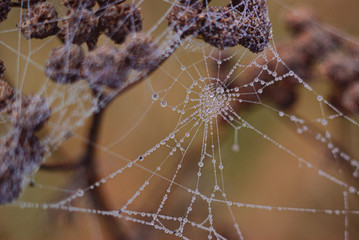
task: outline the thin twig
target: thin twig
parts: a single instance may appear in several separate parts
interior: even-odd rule
[[[95,158],[95,143],[97,143],[102,120],[104,111],[103,109],[95,114],[94,113],[88,137],[89,141],[85,153],[80,162],[85,168],[85,172],[88,184],[93,184],[98,181],[100,177],[98,173]],[[118,221],[114,218],[104,217],[103,216],[104,226],[108,230],[107,232],[111,235],[111,239],[118,240],[125,240],[129,238],[123,230]],[[107,204],[106,200],[103,195],[101,191],[97,188],[96,188],[90,192],[95,208],[106,211],[111,209]],[[96,95],[96,91],[94,91],[94,95]]]

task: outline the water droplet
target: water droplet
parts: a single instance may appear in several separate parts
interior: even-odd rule
[[[234,144],[233,146],[232,144],[232,151],[235,152],[239,152],[240,148],[238,144]]]
[[[152,95],[152,99],[154,100],[158,100],[159,96],[159,95],[155,93],[155,94]]]
[[[80,188],[77,192],[77,196],[82,197],[84,195],[84,191],[81,189]]]
[[[167,102],[166,101],[162,101],[161,104],[162,107],[166,107],[167,106]]]
[[[223,94],[224,92],[224,91],[223,87],[218,87],[216,90],[217,94]]]

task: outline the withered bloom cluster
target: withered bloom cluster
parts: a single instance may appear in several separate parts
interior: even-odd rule
[[[5,204],[13,201],[17,199],[21,193],[23,186],[26,182],[27,176],[35,171],[43,161],[43,157],[45,152],[45,147],[34,134],[41,129],[44,124],[49,118],[51,114],[51,110],[44,98],[33,96],[22,96],[16,93],[5,81],[0,79],[0,113],[7,114],[7,121],[12,127],[6,136],[3,136],[0,141],[0,204]]]
[[[93,7],[97,4],[95,0],[63,0],[63,5],[68,8],[66,15],[59,21],[57,11],[50,3],[42,1],[31,1],[23,3],[24,7],[29,5],[28,10],[24,13],[18,26],[22,33],[27,39],[34,38],[42,39],[52,35],[57,35],[65,44],[75,44],[79,45],[86,43],[91,46],[95,46],[99,36],[104,33],[117,43],[122,43],[128,34],[142,30],[142,19],[140,15],[140,11],[134,6],[129,4],[120,4],[124,1],[98,1],[101,8],[94,13]],[[1,11],[5,11],[6,1],[2,0]]]
[[[299,73],[307,72],[311,72],[314,66],[319,65],[322,74],[333,83],[334,87],[332,93],[331,102],[342,111],[346,113],[359,113],[359,52],[358,48],[347,43],[340,41],[339,37],[321,29],[313,13],[306,9],[298,9],[297,11],[286,16],[286,22],[289,28],[296,39],[293,48],[296,49],[292,58],[297,58],[296,61],[301,63],[301,68]],[[289,66],[292,68],[295,70],[295,66]]]
[[[126,37],[129,33],[142,31],[142,19],[139,10],[135,7],[131,5],[127,4],[117,4],[110,6],[106,7],[99,19],[99,28],[109,37],[116,43],[123,43]]]
[[[207,7],[208,1],[201,2],[199,1],[181,1],[180,5],[174,7],[167,17],[170,27],[176,32],[180,33],[182,38],[192,35],[197,36],[213,46],[223,49],[223,48],[232,47],[237,45],[241,45],[247,48],[254,53],[262,52],[268,44],[271,38],[271,24],[268,17],[267,10],[267,2],[264,0],[242,0],[240,5],[231,3],[228,7]]]
[[[139,10],[134,6],[127,4],[120,4],[124,1],[111,2],[99,1],[101,8],[94,15],[91,9],[94,5],[94,1],[82,1],[64,0],[64,5],[69,7],[68,15],[65,21],[67,31],[63,31],[59,34],[65,45],[54,49],[50,55],[46,65],[45,72],[49,78],[58,83],[73,83],[81,79],[86,79],[92,88],[101,89],[105,87],[116,89],[122,87],[132,70],[143,71],[148,71],[155,67],[158,63],[159,55],[158,46],[154,43],[153,38],[142,33],[142,19]],[[109,37],[116,43],[121,45],[120,47],[108,46],[108,45],[96,47],[97,38],[103,33]],[[85,42],[91,47],[89,52],[85,53],[81,46],[77,46]]]
[[[0,22],[4,21],[5,19],[6,21],[7,16],[11,9],[11,0],[0,0]]]
[[[3,82],[1,75],[0,78],[0,112],[3,112],[5,109],[9,104],[10,103],[13,96],[14,95],[13,88],[11,88],[4,80]]]
[[[80,1],[70,0],[64,0],[63,2],[65,6],[69,8],[68,12],[61,22],[60,27],[62,30],[59,35],[60,38],[63,42],[81,45],[82,43],[86,43],[91,46],[95,46],[100,35],[103,33],[109,37],[116,43],[122,43],[129,34],[134,32],[138,32],[142,30],[142,19],[140,15],[140,11],[134,6],[129,4],[120,4],[124,1],[99,1],[101,8],[95,13],[92,9],[95,4],[95,0],[84,0]]]
[[[0,78],[2,78],[5,70],[5,68],[4,64],[2,60],[0,60]]]
[[[103,86],[113,88],[117,88],[121,87],[126,80],[128,76],[131,69],[127,63],[125,57],[118,48],[109,46],[108,45],[104,45],[92,51],[86,56],[83,67],[84,74],[87,78],[90,85],[97,88]]]
[[[261,96],[272,102],[283,109],[291,108],[297,100],[297,90],[299,85],[298,78],[287,74],[291,70],[298,76],[306,81],[310,81],[312,77],[314,67],[327,60],[329,56],[340,49],[342,43],[338,37],[324,30],[317,25],[315,17],[313,13],[306,9],[299,9],[294,12],[288,13],[285,17],[285,21],[294,38],[288,42],[282,43],[276,48],[282,62],[278,62],[278,56],[270,55],[266,57],[269,61],[263,59],[257,60],[258,65],[263,66],[267,66],[267,70],[258,69],[250,72],[246,77],[251,80],[258,78],[260,81],[255,84],[255,88],[259,89],[266,85]],[[274,72],[279,76],[287,76],[277,83],[272,83],[275,77],[267,72]],[[250,102],[258,100],[255,94],[246,96]],[[265,82],[264,86],[261,82]]]
[[[87,80],[92,87],[97,88],[107,87],[112,88],[120,88],[126,80],[132,70],[144,71],[149,70],[156,66],[159,58],[158,51],[158,47],[153,41],[152,37],[142,33],[133,33],[128,36],[123,44],[120,48],[113,46],[105,45],[98,47],[86,54],[84,52],[80,46],[74,45],[60,47],[53,50],[47,62],[45,72],[51,79],[58,83],[72,83],[82,78]]]
[[[335,87],[335,91],[332,92],[332,102],[342,111],[349,113],[359,114],[359,54],[349,54],[356,52],[349,49],[350,53],[343,52],[339,53],[335,53],[330,56],[321,64],[320,68],[322,73],[333,83]]]
[[[26,180],[25,181],[26,176],[34,172],[43,161],[44,148],[35,136],[23,136],[21,132],[16,131],[9,134],[0,140],[0,204],[4,204],[9,203],[17,199],[21,193]]]
[[[86,42],[96,42],[98,37],[97,30],[97,24],[98,20],[94,13],[90,10],[86,8],[70,8],[64,18],[61,22],[60,27],[63,30],[59,33],[59,37],[63,42],[76,44],[80,45]]]
[[[155,67],[159,58],[158,54],[157,45],[153,42],[152,38],[144,34],[136,33],[128,36],[121,49],[108,46],[101,46],[88,54],[85,59],[83,67],[83,72],[90,85],[96,87],[100,87],[105,86],[111,88],[119,88],[123,85],[132,69],[143,71],[147,71]]]
[[[50,55],[46,64],[45,71],[46,75],[54,81],[58,83],[72,83],[77,81],[81,79],[81,69],[82,63],[84,59],[85,54],[83,50],[80,46],[71,44],[72,45],[66,45],[53,49]]]
[[[314,15],[310,10],[304,9],[299,9],[294,12],[288,13],[285,17],[285,21],[294,38],[289,42],[280,44],[277,50],[279,55],[284,63],[278,63],[277,56],[266,56],[271,61],[263,60],[257,60],[259,66],[267,66],[268,71],[264,71],[260,68],[247,74],[246,78],[253,80],[257,77],[260,81],[254,84],[255,89],[259,89],[264,85],[268,84],[263,92],[262,96],[284,109],[292,107],[296,101],[299,83],[297,78],[287,74],[290,68],[297,76],[306,81],[312,81],[314,67],[319,66],[322,74],[326,79],[330,80],[333,86],[330,98],[333,105],[346,114],[354,113],[359,115],[359,48],[355,46],[342,41],[339,37],[321,28]],[[277,76],[287,76],[279,83],[270,84],[275,78],[267,72],[276,72]],[[258,100],[255,94],[249,94],[243,97],[243,100],[252,101]],[[248,89],[241,88],[241,91],[248,92]],[[246,104],[241,104],[242,108]]]
[[[40,2],[35,4],[28,9],[22,17],[20,22],[18,26],[22,33],[27,39],[34,38],[42,39],[52,35],[56,34],[58,30],[57,23],[57,13],[54,7],[50,4],[46,2]]]

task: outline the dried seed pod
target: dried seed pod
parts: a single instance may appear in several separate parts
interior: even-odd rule
[[[347,42],[343,42],[342,46],[343,50],[344,51],[346,55],[351,56],[349,57],[359,58],[359,47],[356,42],[352,42],[348,41]]]
[[[90,85],[97,88],[106,87],[113,88],[117,88],[121,87],[126,80],[128,76],[131,69],[130,64],[126,60],[126,56],[120,52],[117,48],[104,45],[88,53],[85,58],[83,65],[83,72]]]
[[[95,41],[96,43],[98,37],[97,28],[97,18],[92,12],[87,9],[70,9],[62,21],[61,29],[63,30],[59,34],[60,39],[64,42],[76,44],[80,45],[85,42]]]
[[[327,57],[320,67],[321,72],[338,86],[343,87],[356,80],[359,79],[359,58],[336,54]]]
[[[203,17],[206,21],[201,28],[200,33],[204,41],[218,48],[222,49],[227,47],[231,47],[235,46],[239,44],[239,40],[243,37],[243,31],[241,31],[240,26],[242,25],[240,16],[234,11],[229,8],[225,7],[211,7],[203,13]]]
[[[96,2],[95,0],[62,0],[63,4],[64,5],[69,8],[77,9],[80,8],[86,8],[91,9],[95,6]]]
[[[28,39],[33,38],[37,38],[42,39],[55,34],[59,31],[57,26],[58,20],[58,16],[56,11],[54,7],[50,4],[46,2],[42,2],[33,6],[25,12],[21,19],[21,21],[18,25],[23,35]]]
[[[283,64],[279,64],[275,61],[270,63],[271,67],[267,67],[273,71],[276,71],[278,76],[284,75],[289,72],[288,68],[294,72],[301,78],[307,81],[312,78],[312,67],[313,63],[312,59],[308,59],[305,54],[297,49],[291,42],[289,42],[280,45],[277,49],[279,55],[287,67],[285,68]],[[299,82],[295,77],[290,76],[286,78],[286,81],[290,81],[296,84]]]
[[[0,78],[3,77],[3,73],[4,73],[6,69],[2,60],[0,60]]]
[[[152,37],[145,34],[139,33],[133,33],[127,37],[122,49],[126,51],[127,59],[132,68],[139,71],[144,70],[149,70],[154,68],[158,64],[160,55],[158,51],[158,46],[153,41]]]
[[[266,1],[263,0],[259,1],[252,0],[246,2],[246,8],[240,11],[236,10],[231,7],[211,7],[204,9],[203,4],[199,3],[189,6],[183,6],[181,5],[174,7],[167,17],[170,27],[176,32],[182,33],[181,37],[185,37],[189,35],[199,35],[206,42],[221,49],[235,46],[240,44],[255,53],[263,51],[268,44],[272,36],[271,28],[271,24],[268,17]]]
[[[35,131],[40,129],[43,125],[51,116],[51,111],[49,106],[44,98],[36,96],[23,96],[23,97],[15,99],[7,110],[8,114],[8,120],[15,128],[20,129],[26,131]]]
[[[34,135],[26,136],[26,133],[19,131],[14,131],[9,133],[6,137],[2,138],[0,142],[0,204],[4,204],[9,203],[17,199],[21,193],[23,187],[24,179],[26,176],[34,172],[40,165],[43,161],[43,157],[45,152],[45,148]]]
[[[81,78],[81,73],[82,63],[84,59],[85,55],[83,49],[79,46],[70,44],[72,45],[65,45],[61,47],[53,49],[47,61],[45,71],[46,75],[54,81],[58,83],[73,83]]]
[[[288,11],[284,18],[285,22],[292,34],[297,35],[302,33],[312,27],[316,20],[315,14],[309,9],[305,8],[299,8],[301,9],[296,9],[293,11]]]
[[[7,19],[7,16],[9,12],[11,9],[11,1],[9,0],[0,0],[0,22],[1,22]]]
[[[20,195],[22,191],[23,185],[23,176],[16,173],[16,169],[12,168],[11,170],[7,170],[2,174],[0,174],[0,205],[7,204],[12,202],[19,198]]]
[[[135,32],[138,32],[142,30],[142,20],[139,9],[132,5],[126,4],[119,5],[114,5],[106,7],[99,19],[99,28],[109,37],[118,44],[123,42],[128,34]]]
[[[242,37],[239,41],[241,45],[249,49],[251,52],[256,53],[264,51],[269,42],[272,37],[272,28],[271,23],[268,16],[267,4],[267,0],[250,0],[245,2],[245,6],[243,9],[239,8],[239,15],[244,16],[244,21],[240,28],[242,33]]]
[[[295,46],[297,47],[298,51],[301,51],[305,55],[308,60],[309,58],[312,62],[322,59],[332,52],[336,50],[339,46],[340,40],[336,37],[327,32],[316,29],[309,29],[298,36],[295,42]]]
[[[14,91],[12,87],[9,86],[6,82],[1,79],[0,80],[0,112],[1,112],[7,108],[10,104],[14,95]]]
[[[190,35],[197,35],[201,28],[205,20],[203,15],[199,15],[202,5],[198,3],[196,4],[183,6],[181,5],[174,7],[167,17],[168,20],[168,24],[175,32],[180,33],[182,38],[186,37]]]
[[[19,131],[15,130],[15,131],[10,132],[7,136],[2,138],[0,142],[0,170],[0,175],[2,175],[6,170],[10,170],[14,169],[18,175],[26,175],[30,174],[35,171],[42,162],[45,151],[45,148],[40,142],[36,136],[29,134],[25,131]]]
[[[355,114],[359,114],[359,81],[356,82],[349,85],[348,88],[343,92],[342,97],[341,104],[349,111]]]

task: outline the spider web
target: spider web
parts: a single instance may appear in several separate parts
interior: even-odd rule
[[[354,239],[359,235],[354,226],[358,222],[357,183],[347,175],[351,171],[355,178],[359,163],[352,154],[342,149],[343,144],[348,149],[351,143],[350,136],[342,136],[340,125],[350,129],[356,142],[359,123],[356,118],[342,113],[323,97],[325,93],[321,88],[310,85],[287,67],[278,54],[273,40],[264,52],[255,55],[241,46],[220,50],[194,38],[187,38],[166,62],[140,85],[118,97],[107,109],[104,136],[110,135],[94,145],[97,151],[102,176],[100,180],[85,187],[67,183],[65,174],[55,177],[41,175],[41,171],[34,176],[35,187],[26,189],[24,197],[6,208],[9,214],[17,209],[55,210],[93,215],[102,215],[132,224],[130,229],[143,229],[146,233],[155,228],[154,236],[172,239],[239,239],[264,238],[269,234],[273,234],[267,239],[286,239],[298,233],[306,239]],[[59,43],[55,36],[42,41],[25,40],[11,22],[0,24],[0,48],[14,57],[14,65],[7,66],[7,77],[19,91],[44,96],[52,108],[52,116],[40,140],[49,147],[47,157],[49,161],[57,155],[63,160],[62,152],[89,141],[83,134],[85,121],[96,112],[98,99],[93,96],[86,82],[81,81],[71,85],[61,85],[53,83],[43,74],[45,62],[50,50]],[[158,4],[158,20],[148,12],[150,1],[131,1],[135,5],[142,8],[146,33],[154,36],[162,52],[171,53],[171,44],[178,41],[179,35],[172,32],[167,26],[166,16],[178,2],[160,0]],[[298,81],[303,99],[295,110],[281,110],[266,101],[264,95],[267,89],[285,82],[290,78]],[[113,209],[109,211],[95,208],[87,198],[90,192],[99,189],[107,192]],[[293,222],[293,229],[284,229],[268,222],[277,220],[280,226],[289,219]],[[353,168],[349,170],[332,163],[328,159],[350,162]],[[24,10],[10,12],[9,19],[19,20]],[[61,18],[66,12],[57,1],[53,1]],[[268,68],[269,64],[275,65],[277,69],[287,69],[283,75]],[[129,79],[135,79],[142,73],[132,72]],[[107,45],[111,41],[105,37],[100,42]],[[243,104],[250,106],[253,110],[240,109]],[[7,127],[7,119],[3,117],[3,128]],[[115,96],[120,92],[115,90],[109,96]],[[270,76],[271,81],[263,80],[264,76]],[[54,194],[61,199],[53,201]],[[276,227],[273,231],[266,226]],[[59,185],[55,179],[61,179]]]

